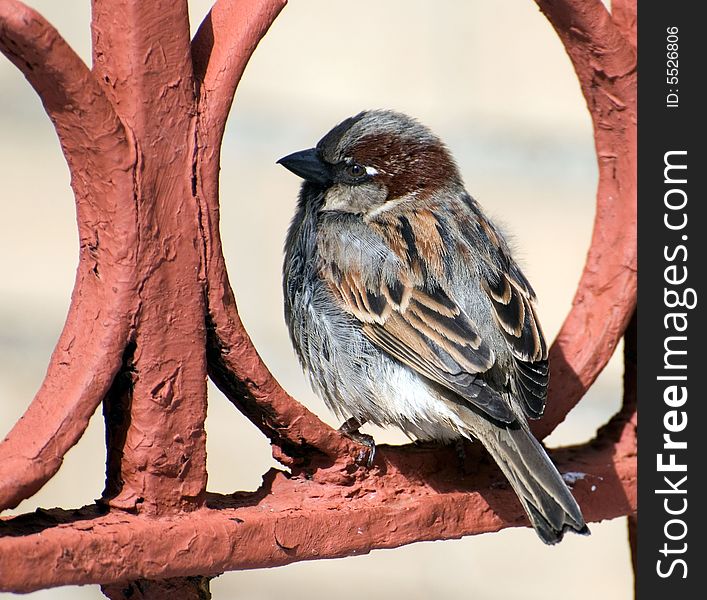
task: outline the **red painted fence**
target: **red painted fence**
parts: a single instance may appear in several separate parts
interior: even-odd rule
[[[190,42],[186,0],[93,0],[93,69],[89,69],[43,17],[16,0],[0,0],[0,50],[23,72],[39,96],[56,129],[71,172],[80,232],[80,261],[69,315],[39,393],[0,446],[0,509],[12,507],[32,495],[56,473],[67,450],[79,440],[93,412],[103,403],[108,443],[107,485],[98,504],[74,510],[55,509],[0,520],[0,589],[22,592],[56,585],[99,583],[110,598],[207,598],[209,577],[228,570],[280,565],[301,560],[344,556],[421,540],[455,538],[527,523],[509,487],[495,487],[499,472],[487,460],[471,475],[460,474],[448,450],[380,446],[375,469],[359,468],[356,458],[364,449],[326,425],[285,392],[263,364],[240,321],[224,263],[219,235],[218,174],[221,138],[237,84],[253,50],[284,5],[284,0],[218,0]],[[572,61],[593,121],[599,172],[595,226],[587,261],[571,310],[551,350],[551,387],[546,416],[533,429],[544,437],[560,423],[605,366],[624,333],[626,370],[623,408],[592,442],[551,453],[561,471],[582,471],[604,480],[593,494],[586,482],[578,481],[573,490],[589,522],[628,514],[634,532],[636,504],[635,310],[636,298],[636,0],[614,1],[611,15],[599,0],[535,0],[558,33]],[[225,496],[206,493],[205,433],[206,374],[271,441],[274,455],[292,474],[272,470],[259,491]]]

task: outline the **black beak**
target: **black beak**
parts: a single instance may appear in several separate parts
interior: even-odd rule
[[[316,147],[305,150],[296,152],[280,159],[277,162],[298,176],[308,181],[325,185],[331,183],[331,174],[328,165],[319,158]]]

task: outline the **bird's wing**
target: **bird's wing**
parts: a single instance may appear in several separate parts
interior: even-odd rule
[[[509,270],[502,273],[492,273],[484,279],[482,286],[490,299],[494,315],[499,326],[514,357],[517,390],[522,400],[525,413],[532,418],[538,418],[543,414],[547,392],[549,373],[547,358],[547,347],[541,327],[535,311],[533,290],[516,264],[511,261]]]
[[[402,273],[393,281],[384,281],[372,289],[357,272],[348,269],[345,273],[330,263],[320,272],[340,306],[359,321],[364,335],[379,348],[432,381],[451,390],[496,420],[509,423],[516,418],[507,399],[487,385],[479,375],[493,366],[496,356],[488,342],[480,336],[478,327],[443,287],[427,278],[415,277],[413,273]],[[499,302],[499,311],[503,315],[503,303]]]

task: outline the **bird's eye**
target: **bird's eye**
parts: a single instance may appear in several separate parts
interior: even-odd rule
[[[359,178],[366,174],[366,169],[358,163],[350,163],[346,168],[346,172],[350,177],[355,178]]]

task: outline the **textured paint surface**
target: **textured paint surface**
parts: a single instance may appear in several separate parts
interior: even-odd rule
[[[0,445],[0,508],[13,507],[36,491],[57,472],[67,450],[77,442],[119,369],[137,306],[134,290],[136,271],[136,206],[130,202],[133,189],[133,172],[137,159],[134,139],[124,127],[85,64],[38,14],[18,2],[3,0],[0,4],[0,48],[23,72],[39,95],[55,127],[72,174],[80,239],[80,258],[71,305],[65,326],[51,359],[43,385],[25,414]]]
[[[137,242],[138,268],[134,291],[138,304],[130,347],[126,349],[123,383],[117,381],[104,406],[110,440],[108,481],[104,498],[111,506],[153,515],[200,507],[206,487],[206,465],[204,421],[206,413],[204,285],[199,249],[198,214],[192,189],[193,138],[196,118],[186,1],[138,3],[127,0],[94,0],[92,26],[94,74],[125,124],[135,135],[138,160],[133,175],[133,200],[137,207]],[[119,413],[129,411],[129,420]]]
[[[420,540],[447,539],[498,530],[505,527],[528,525],[521,507],[496,468],[472,446],[468,459],[474,466],[472,474],[463,474],[453,450],[381,447],[372,471],[359,473],[347,486],[330,482],[331,469],[319,469],[314,479],[274,470],[265,475],[263,484],[257,492],[207,496],[207,507],[188,514],[150,519],[115,511],[105,514],[95,505],[68,512],[58,509],[19,517],[0,524],[3,557],[3,588],[24,591],[60,584],[101,583],[202,574],[212,575],[228,570],[278,566],[296,561],[364,554],[375,548],[390,548]],[[589,522],[635,512],[635,421],[616,422],[595,444],[551,453],[561,471],[582,471],[588,475],[573,488]],[[31,565],[53,565],[52,569],[32,570]]]
[[[110,449],[104,501],[82,509],[46,511],[0,520],[0,588],[18,592],[71,583],[103,583],[110,598],[126,597],[144,589],[143,597],[202,597],[205,577],[227,570],[280,565],[296,561],[352,555],[426,539],[448,539],[526,524],[521,509],[495,467],[472,446],[467,459],[475,471],[467,475],[452,450],[380,447],[372,470],[362,468],[367,450],[337,433],[288,395],[265,367],[241,323],[225,268],[218,228],[218,178],[220,143],[235,90],[250,55],[284,4],[281,0],[218,1],[189,48],[186,2],[94,0],[94,69],[92,74],[41,16],[12,0],[0,0],[0,49],[23,71],[41,98],[56,127],[71,170],[81,239],[80,263],[70,314],[43,386],[26,414],[0,446],[0,506],[9,508],[33,493],[56,472],[66,451],[79,439],[93,410],[103,401]],[[570,54],[593,119],[600,171],[594,236],[574,305],[552,349],[552,388],[546,416],[536,430],[546,436],[564,417],[604,367],[625,330],[635,306],[635,3],[621,2],[614,21],[599,1],[539,2]],[[587,474],[573,488],[589,522],[636,512],[636,430],[635,389],[627,378],[624,408],[592,443],[552,452],[561,470]],[[273,443],[273,455],[291,470],[268,472],[259,491],[221,496],[205,494],[204,413],[206,373]]]
[[[557,32],[573,64],[592,118],[599,173],[594,231],[584,270],[571,309],[550,351],[551,376],[548,402],[545,415],[532,429],[536,434],[544,438],[561,422],[606,365],[624,332],[635,307],[637,290],[637,192],[636,182],[637,138],[637,90],[636,51],[630,40],[634,37],[624,35],[619,27],[627,21],[628,2],[622,2],[622,21],[617,25],[601,3],[572,0],[553,2],[536,1]]]

